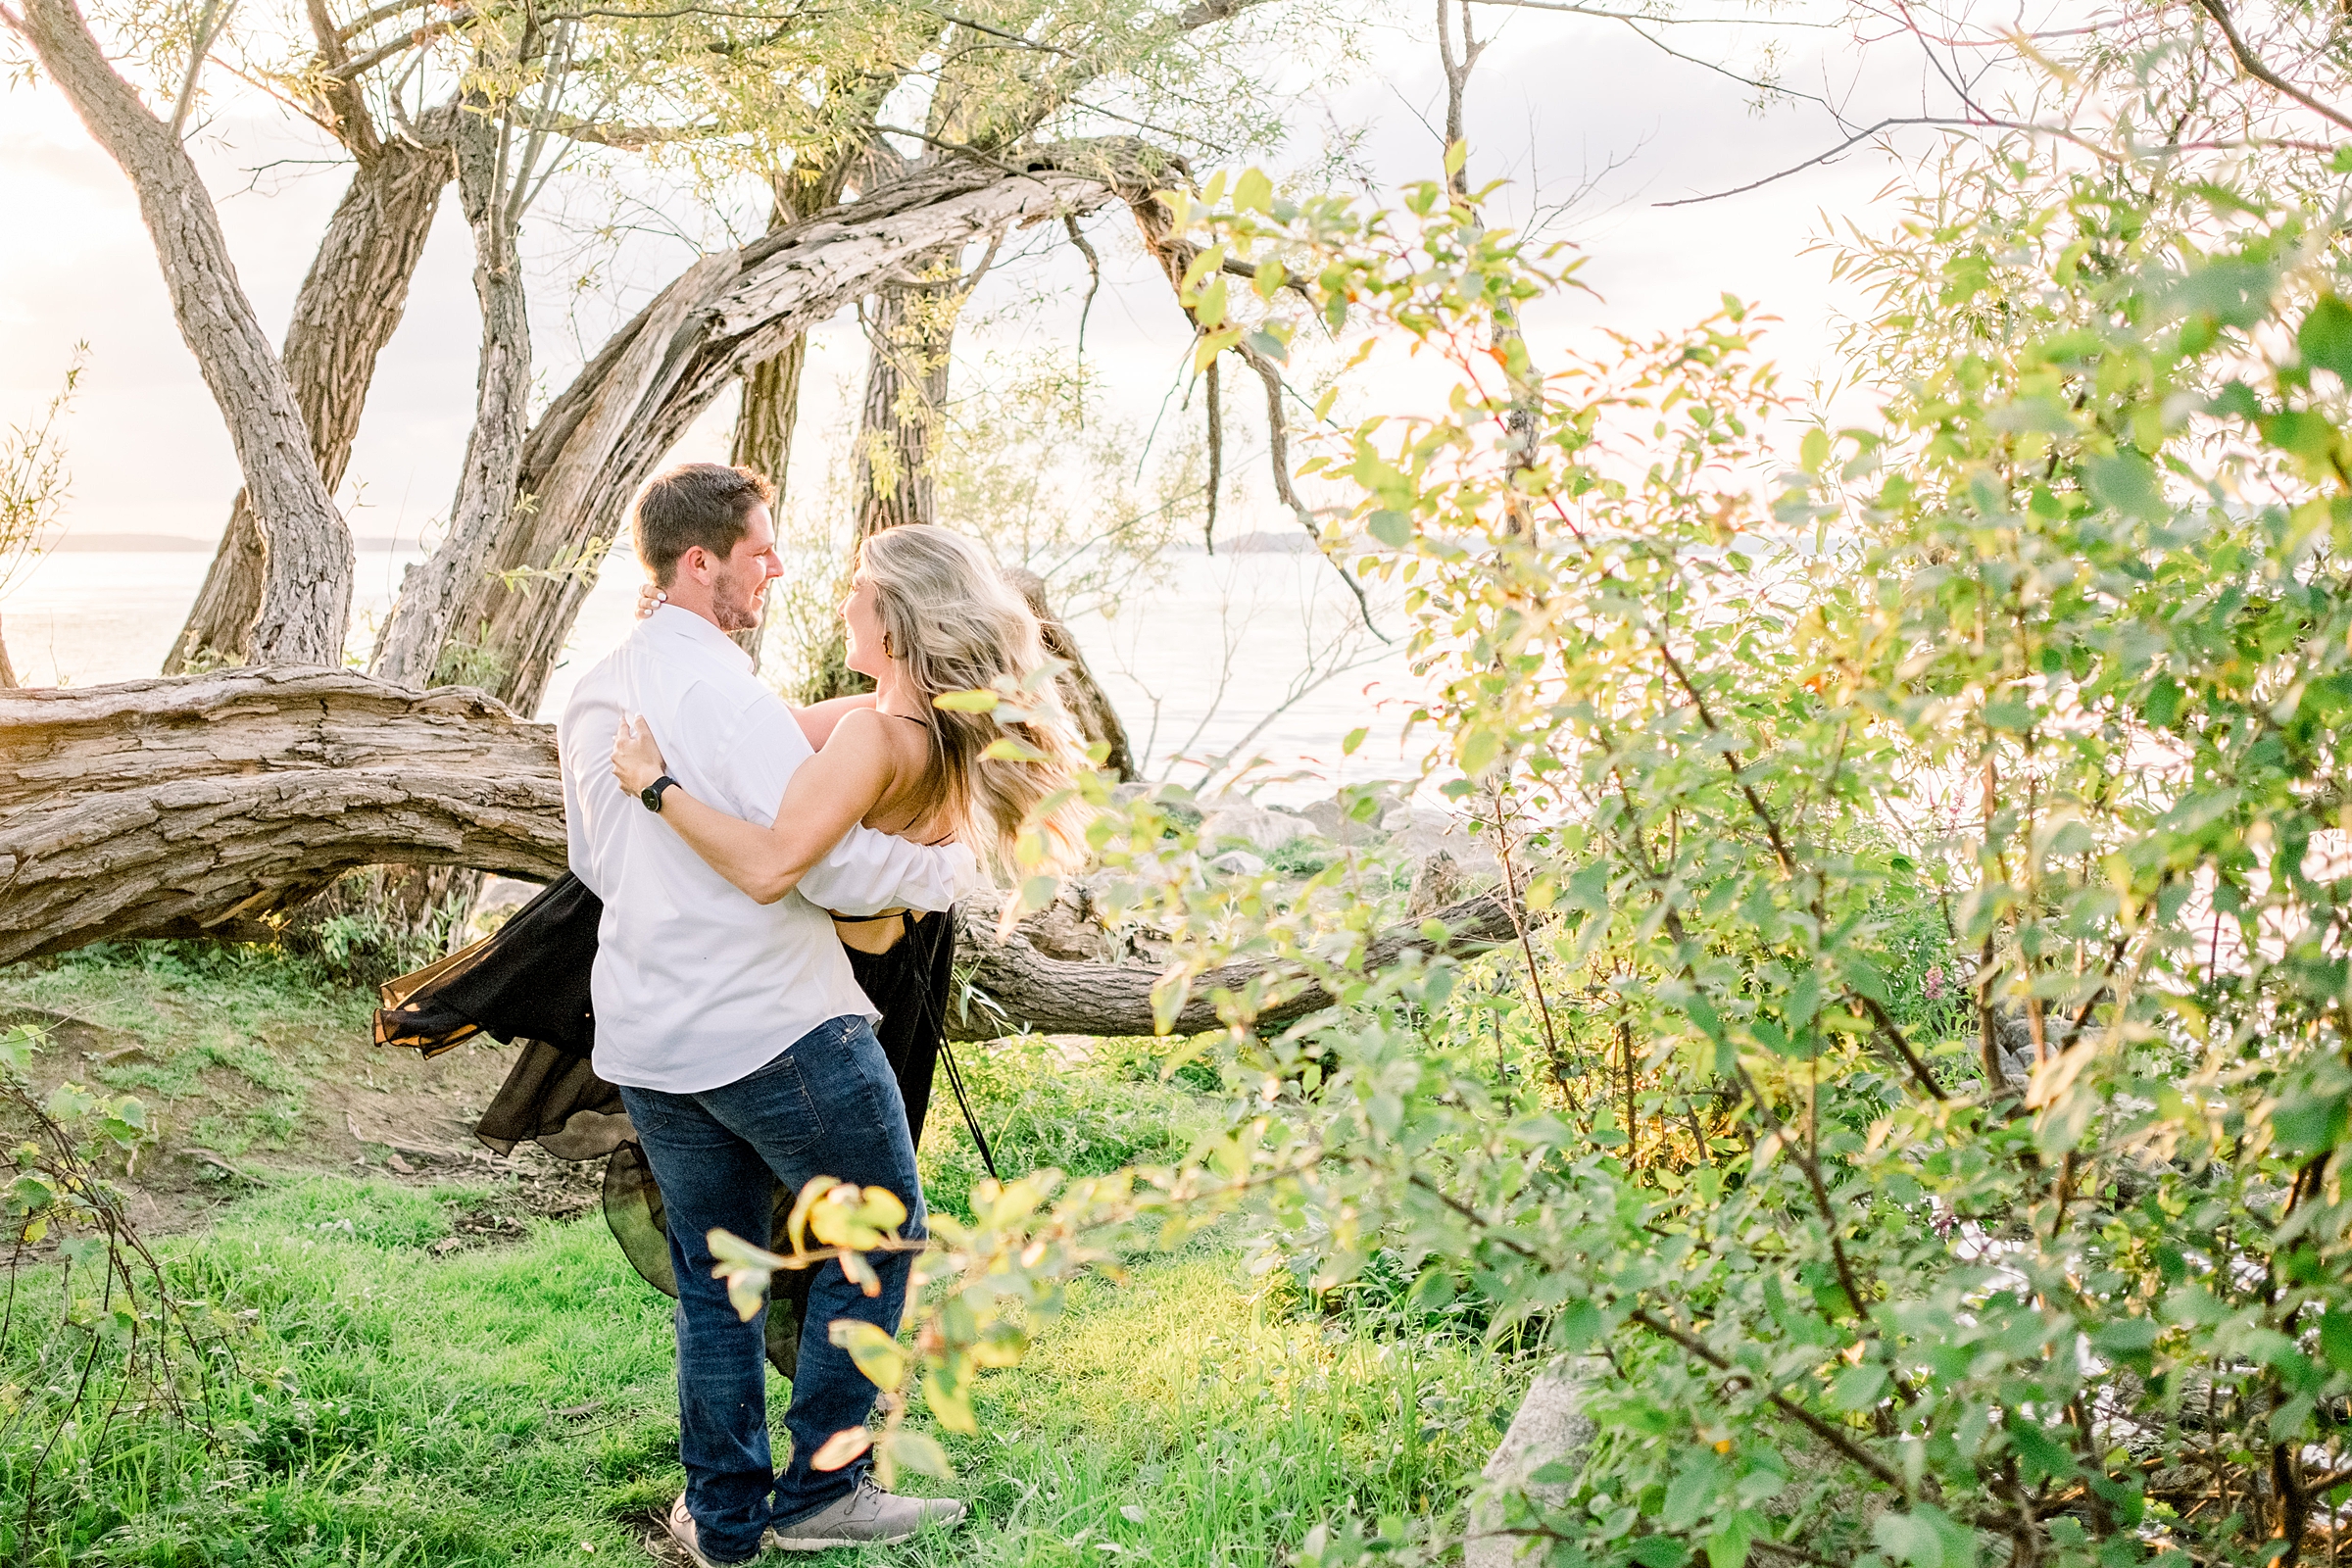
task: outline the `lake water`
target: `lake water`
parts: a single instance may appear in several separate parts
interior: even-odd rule
[[[1400,649],[1358,636],[1352,646],[1333,647],[1353,602],[1330,565],[1312,554],[1260,553],[1178,557],[1167,584],[1132,595],[1114,618],[1075,616],[1072,628],[1152,776],[1194,783],[1206,760],[1248,745],[1244,755],[1264,756],[1274,775],[1308,770],[1315,779],[1269,783],[1263,798],[1294,803],[1327,793],[1337,784],[1411,773],[1397,741],[1415,685]],[[22,681],[85,686],[151,675],[161,666],[209,565],[208,552],[53,552],[37,562],[0,603],[0,629]],[[575,678],[627,634],[639,576],[625,558],[610,564],[584,606],[539,716],[558,715]],[[374,550],[357,556],[353,644],[365,649],[416,553]],[[1342,738],[1361,725],[1373,733],[1354,758],[1341,758]],[[1400,634],[1400,616],[1380,616],[1381,630]],[[1320,670],[1353,664],[1321,679]]]

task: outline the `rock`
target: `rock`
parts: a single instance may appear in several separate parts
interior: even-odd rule
[[[1204,813],[1186,789],[1172,784],[1140,782],[1126,782],[1112,787],[1111,796],[1114,807],[1124,808],[1138,800],[1149,799],[1157,805],[1170,821],[1181,827],[1197,827],[1201,821]]]
[[[1468,821],[1426,808],[1410,808],[1392,813],[1383,820],[1398,824],[1391,829],[1391,846],[1411,863],[1420,864],[1435,855],[1446,854],[1473,889],[1500,880],[1501,868],[1487,835],[1474,829]]]
[[[1200,824],[1200,834],[1204,845],[1211,846],[1228,841],[1239,841],[1261,853],[1269,853],[1298,838],[1313,833],[1315,827],[1304,817],[1264,809],[1245,802],[1219,806]]]
[[[1207,862],[1209,869],[1231,875],[1253,876],[1263,874],[1267,863],[1260,857],[1246,851],[1234,850],[1218,856]]]
[[[1581,1411],[1585,1382],[1574,1364],[1550,1367],[1537,1377],[1481,1475],[1486,1485],[1474,1499],[1464,1540],[1463,1568],[1510,1568],[1528,1538],[1502,1533],[1512,1522],[1512,1493],[1520,1493],[1543,1508],[1564,1507],[1574,1489],[1569,1482],[1532,1482],[1530,1476],[1553,1461],[1576,1465],[1594,1438],[1593,1424]]]
[[[1376,842],[1381,836],[1379,820],[1395,811],[1403,799],[1400,787],[1389,781],[1373,785],[1349,787],[1329,800],[1315,802],[1302,808],[1299,814],[1324,837],[1338,844],[1360,847]],[[1348,813],[1350,803],[1367,795],[1375,802],[1370,817],[1361,819]]]

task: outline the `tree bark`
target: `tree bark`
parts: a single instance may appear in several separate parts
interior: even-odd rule
[[[859,541],[892,526],[938,522],[933,464],[946,403],[955,318],[960,302],[958,286],[952,278],[940,281],[890,280],[870,298],[866,328],[870,352],[857,450],[855,538]],[[931,278],[957,266],[957,248],[950,247],[916,258],[906,270],[914,278]]]
[[[793,339],[781,353],[748,367],[741,377],[741,399],[729,460],[737,466],[750,468],[767,478],[775,490],[778,524],[780,528],[807,350],[806,334]],[[761,621],[758,626],[730,634],[735,642],[752,657],[757,674],[775,602],[772,596],[765,601]]]
[[[774,488],[780,510],[785,498],[807,354],[806,332],[793,337],[779,353],[747,366],[741,375],[741,395],[729,461],[766,476]],[[852,149],[842,149],[828,159],[776,172],[771,180],[773,198],[767,233],[778,233],[811,213],[839,204],[854,156]],[[774,601],[770,599],[760,626],[731,635],[753,657],[757,672]]]
[[[1115,140],[1060,146],[1032,155],[1024,168],[959,161],[867,193],[743,248],[698,261],[608,343],[542,416],[525,445],[519,493],[529,501],[512,513],[491,552],[489,566],[452,618],[461,627],[488,623],[482,646],[506,666],[492,693],[525,712],[534,710],[597,571],[604,543],[617,535],[632,495],[696,416],[749,366],[779,354],[792,339],[928,253],[1025,223],[1091,212],[1128,193],[1140,197],[1159,172],[1136,143]],[[501,573],[525,573],[509,589]]]
[[[403,318],[408,293],[454,165],[449,147],[399,139],[363,153],[301,287],[283,343],[282,362],[310,438],[310,451],[330,496],[344,477],[378,357]],[[240,489],[214,562],[162,673],[246,662],[263,592],[265,555],[247,492]],[[429,139],[456,118],[446,105],[418,122],[418,132]]]
[[[0,690],[17,689],[21,684],[8,655],[4,636],[0,636]]]
[[[1139,777],[1129,739],[1112,704],[1098,682],[1075,640],[1052,607],[1043,577],[1027,568],[1008,568],[1004,574],[1022,593],[1043,627],[1047,652],[1064,665],[1055,682],[1065,708],[1087,742],[1106,747],[1103,768],[1123,782]]]
[[[477,691],[450,687],[422,694],[346,671],[280,667],[0,695],[0,750],[13,765],[0,773],[0,963],[53,955],[97,941],[176,936],[270,937],[271,916],[362,865],[459,865],[544,881],[564,870],[566,845],[553,726],[526,722]],[[993,1038],[1014,1027],[1116,1035],[1152,1035],[1154,968],[1061,960],[1043,954],[1020,929],[1003,942],[986,910],[972,910],[959,928],[977,988],[1001,1009],[961,1008],[947,1021],[954,1039]],[[1489,896],[1440,910],[1460,949],[1511,940],[1509,911]],[[1221,1028],[1212,991],[1243,986],[1262,968],[1244,962],[1198,978],[1175,1026],[1185,1032]],[[1368,947],[1375,967],[1431,945],[1417,920],[1382,933]],[[1288,1022],[1329,1003],[1326,993],[1310,985],[1258,1016],[1263,1023]]]
[[[344,871],[375,864],[454,864],[547,879],[566,863],[553,728],[524,722],[479,692],[455,687],[424,695],[339,670],[283,667],[0,695],[0,747],[12,764],[0,772],[0,964],[116,938],[252,933],[261,917],[309,898]]]
[[[130,178],[167,281],[178,325],[223,416],[265,545],[264,592],[250,642],[252,657],[265,663],[338,663],[342,658],[354,570],[349,533],[319,474],[292,389],[237,280],[213,203],[180,143],[112,68],[72,0],[26,0],[22,16],[24,34],[90,132]]]
[[[1036,1032],[1143,1037],[1158,1033],[1151,998],[1161,972],[1144,966],[1103,964],[1052,957],[1031,945],[1018,926],[1009,940],[999,940],[989,910],[958,908],[958,970],[968,963],[968,983],[977,996],[995,1004],[1000,1013],[978,1000],[950,1009],[945,1030],[952,1040],[991,1040],[1022,1026]],[[1484,893],[1436,912],[1451,934],[1445,944],[1431,944],[1419,920],[1388,929],[1367,945],[1366,971],[1393,964],[1406,952],[1472,952],[1515,940],[1510,912],[1498,897]],[[1236,963],[1204,974],[1194,980],[1170,1032],[1199,1033],[1226,1027],[1214,993],[1237,991],[1267,972],[1261,963]],[[1258,1028],[1286,1024],[1331,1004],[1332,996],[1312,982],[1255,1015]]]
[[[466,112],[459,115],[455,142],[460,194],[475,243],[474,278],[481,318],[476,412],[445,538],[430,559],[406,570],[397,601],[379,635],[371,672],[392,683],[422,688],[444,678],[444,653],[471,652],[465,627],[453,618],[471,585],[482,575],[492,542],[514,506],[528,416],[531,348],[514,201],[505,187],[500,150],[503,122],[483,113]],[[492,671],[484,668],[445,672],[468,685],[479,685]]]

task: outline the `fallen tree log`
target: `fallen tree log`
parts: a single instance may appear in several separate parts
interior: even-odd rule
[[[276,665],[77,689],[23,689],[0,693],[0,964],[108,940],[198,936],[238,939],[271,935],[267,917],[310,899],[345,872],[374,864],[459,865],[541,882],[562,875],[567,856],[553,726],[523,720],[481,692],[458,687],[420,693],[343,670]],[[995,1005],[951,1009],[951,1038],[990,1039],[1016,1029],[1106,1035],[1152,1035],[1155,968],[1054,958],[1019,929],[1001,941],[991,910],[965,910],[958,941],[973,986]],[[1482,895],[1438,911],[1457,950],[1510,940],[1515,930],[1501,901]],[[1174,1027],[1185,1033],[1220,1028],[1213,992],[1242,988],[1264,968],[1243,962],[1199,977]],[[1418,921],[1384,931],[1368,947],[1374,968],[1433,946]],[[1311,983],[1259,1015],[1261,1024],[1284,1024],[1329,1004],[1329,994]]]
[[[454,864],[542,879],[562,874],[565,858],[553,726],[524,722],[480,692],[457,687],[422,694],[332,668],[278,666],[74,689],[18,689],[0,700],[0,963],[119,938],[255,934],[258,917],[303,903],[344,872],[374,863]]]
[[[988,911],[958,907],[957,963],[973,988],[1004,1010],[997,1014],[977,1001],[950,1008],[946,1031],[952,1040],[987,1040],[1025,1027],[1036,1032],[1146,1037],[1157,1033],[1151,996],[1161,972],[1151,968],[1061,959],[1038,951],[1017,926],[1009,940],[1000,940]],[[1407,952],[1476,951],[1515,939],[1509,907],[1494,894],[1482,894],[1441,909],[1432,917],[1451,933],[1446,944],[1431,943],[1419,920],[1389,928],[1368,943],[1364,968],[1372,971],[1394,963]],[[1265,965],[1244,962],[1209,971],[1195,979],[1171,1033],[1200,1033],[1222,1028],[1215,992],[1236,992],[1267,971]],[[1254,1022],[1261,1028],[1283,1025],[1332,1004],[1330,993],[1310,980],[1298,993],[1258,1011]]]

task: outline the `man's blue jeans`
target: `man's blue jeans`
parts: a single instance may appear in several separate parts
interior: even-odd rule
[[[623,1100],[662,1196],[679,1297],[676,1314],[682,1458],[701,1549],[715,1562],[747,1560],[758,1553],[763,1527],[796,1523],[852,1492],[868,1460],[829,1473],[813,1471],[808,1461],[833,1433],[864,1424],[878,1392],[828,1334],[833,1320],[856,1317],[897,1333],[912,1257],[904,1251],[869,1254],[883,1291],[869,1298],[832,1261],[819,1266],[812,1284],[787,1419],[793,1452],[780,1478],[773,1471],[765,1409],[764,1312],[744,1323],[712,1271],[708,1233],[716,1227],[765,1246],[778,1181],[794,1192],[817,1175],[886,1188],[903,1199],[910,1215],[902,1235],[924,1237],[924,1211],[904,1104],[882,1050],[864,1016],[846,1016],[818,1026],[747,1078],[694,1095],[622,1087]]]

